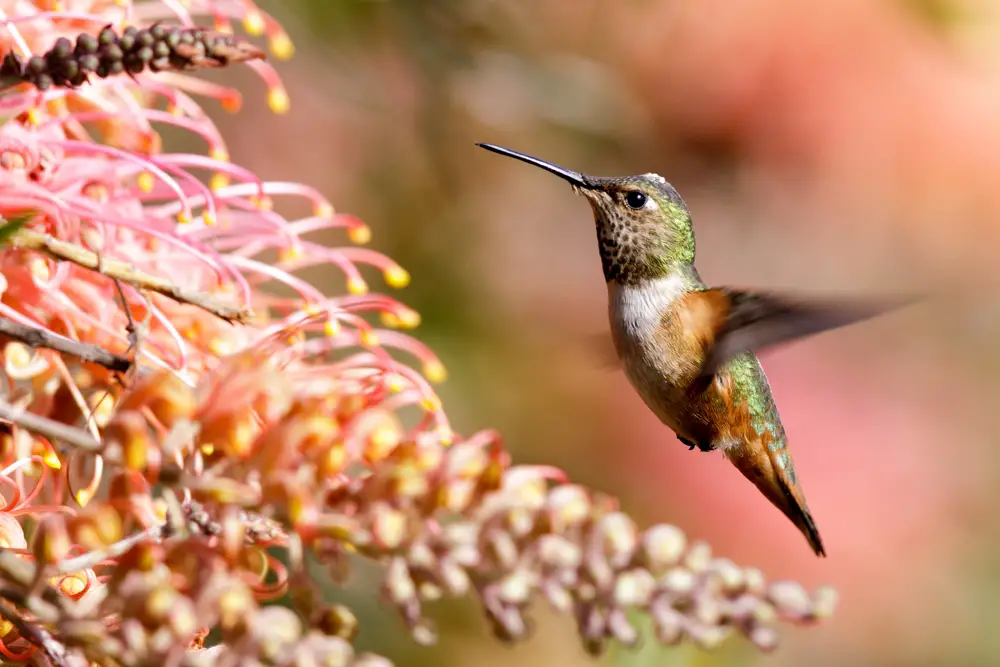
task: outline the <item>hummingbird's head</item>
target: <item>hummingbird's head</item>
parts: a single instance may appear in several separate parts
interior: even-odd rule
[[[661,277],[680,268],[688,267],[694,262],[695,242],[690,213],[677,191],[661,176],[654,174],[620,177],[600,177],[585,175],[521,153],[490,144],[477,144],[482,148],[526,162],[561,177],[572,185],[574,191],[587,199],[594,213],[600,255],[606,280],[627,285]]]

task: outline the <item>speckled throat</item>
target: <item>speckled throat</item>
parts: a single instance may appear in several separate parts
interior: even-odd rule
[[[655,173],[639,176],[616,179],[592,179],[600,183],[599,187],[574,189],[589,201],[593,210],[599,252],[605,279],[623,285],[634,285],[659,278],[692,265],[695,254],[695,241],[689,212],[683,201],[673,188]],[[649,199],[648,210],[631,210],[622,200],[627,192],[643,192]]]
[[[666,256],[657,252],[659,244],[656,229],[651,225],[637,225],[613,215],[610,219],[602,220],[600,215],[595,215],[595,223],[598,247],[605,279],[624,285],[634,285],[649,280],[657,279],[669,273],[670,267]]]

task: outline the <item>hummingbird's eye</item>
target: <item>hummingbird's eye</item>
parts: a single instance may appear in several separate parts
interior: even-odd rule
[[[630,208],[637,210],[643,208],[647,201],[647,197],[644,193],[637,191],[628,191],[625,197],[625,201]]]

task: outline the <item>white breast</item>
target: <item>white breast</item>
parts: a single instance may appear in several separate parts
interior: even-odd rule
[[[684,275],[674,274],[663,278],[645,281],[637,285],[621,285],[612,281],[608,282],[609,304],[609,317],[612,329],[615,335],[634,342],[650,338],[659,325],[665,309],[684,293],[686,285]]]
[[[673,275],[660,279],[647,281],[639,285],[625,286],[612,282],[608,282],[609,300],[609,316],[613,339],[626,376],[647,405],[665,423],[674,429],[671,407],[676,398],[670,378],[663,375],[670,372],[671,363],[664,364],[664,356],[672,352],[661,348],[662,340],[655,335],[667,307],[686,292],[690,285],[683,275]]]
[[[677,399],[675,388],[669,377],[671,363],[664,363],[664,356],[672,352],[662,348],[662,338],[655,335],[667,307],[683,295],[689,287],[689,282],[682,275],[673,275],[637,285],[620,285],[614,282],[608,282],[608,314],[611,321],[611,334],[626,377],[644,402],[663,423],[676,431],[678,426],[674,422],[674,404]]]

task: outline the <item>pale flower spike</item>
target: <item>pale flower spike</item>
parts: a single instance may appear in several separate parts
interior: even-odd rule
[[[293,43],[277,21],[248,0],[16,0],[0,16],[0,439],[0,656],[6,662],[69,666],[206,665],[384,667],[389,660],[353,648],[359,622],[348,607],[329,603],[304,564],[307,555],[338,576],[350,574],[349,553],[385,565],[381,595],[418,643],[437,639],[423,605],[442,596],[476,595],[497,639],[516,642],[530,635],[530,608],[539,599],[574,617],[586,650],[599,655],[610,643],[637,644],[636,611],[650,617],[657,641],[671,645],[687,639],[706,649],[737,633],[765,651],[776,647],[779,623],[810,624],[831,614],[837,597],[827,588],[811,593],[792,581],[768,584],[760,572],[716,557],[673,525],[640,529],[607,497],[570,483],[563,471],[547,466],[513,466],[497,432],[462,434],[454,429],[432,385],[447,379],[445,363],[407,332],[420,325],[420,313],[382,291],[406,288],[412,276],[392,259],[370,248],[371,229],[306,184],[264,180],[229,160],[229,149],[201,102],[238,110],[240,92],[199,78],[199,69],[248,65],[262,78],[273,111],[289,111],[290,99],[264,51],[231,29],[265,40],[276,59],[292,56]],[[344,279],[328,293],[297,273],[310,266],[333,267]],[[196,137],[202,151],[179,153],[156,131],[165,124]],[[312,211],[300,220],[284,217],[286,198],[304,199]],[[326,247],[309,235],[332,231],[342,247]]]

